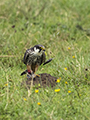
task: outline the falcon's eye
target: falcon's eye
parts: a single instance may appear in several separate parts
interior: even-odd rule
[[[45,51],[45,48],[41,47],[40,46],[41,50]]]

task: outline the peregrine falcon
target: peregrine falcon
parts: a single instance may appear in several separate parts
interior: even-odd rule
[[[35,45],[35,46],[29,49],[27,49],[24,55],[23,61],[26,66],[27,66],[27,70],[20,74],[22,75],[26,73],[29,73],[31,75],[35,73],[38,69],[38,68],[41,64],[45,62],[46,59],[45,48],[43,45]]]

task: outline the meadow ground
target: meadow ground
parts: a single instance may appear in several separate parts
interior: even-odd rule
[[[50,1],[44,0],[32,0],[34,1],[26,0],[2,0],[0,3],[0,119],[3,120],[47,120],[90,120],[90,0],[82,0],[81,1],[75,0],[48,0]],[[22,61],[25,50],[37,44],[41,44],[45,46],[47,54],[47,59],[54,58],[52,62],[44,66],[40,66],[37,74],[43,73],[47,73],[58,78],[57,84],[54,88],[48,87],[44,88],[42,87],[37,90],[34,86],[31,91],[21,86],[21,82],[26,79],[26,76],[20,76],[21,72],[23,72],[26,68]]]

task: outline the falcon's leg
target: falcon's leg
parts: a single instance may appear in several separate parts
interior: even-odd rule
[[[27,65],[27,70],[29,74],[32,74],[34,72],[31,70],[31,66],[29,65]]]
[[[27,65],[27,72],[28,70],[27,76],[28,80],[30,78],[34,78],[36,76],[32,70],[31,71],[31,66],[29,65]]]
[[[35,67],[35,73],[37,71],[39,66],[37,64]]]
[[[36,65],[35,70],[34,74],[39,77],[41,76],[37,74],[35,74],[35,73],[38,69],[39,65]]]

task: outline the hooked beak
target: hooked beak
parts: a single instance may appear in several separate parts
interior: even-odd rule
[[[42,50],[45,51],[45,48],[41,47]]]
[[[47,54],[45,50],[45,48],[41,47],[41,48],[45,53],[46,56]]]

